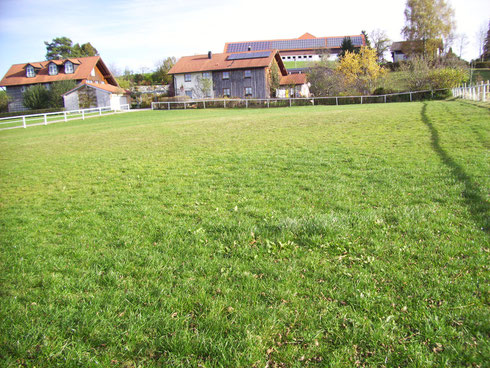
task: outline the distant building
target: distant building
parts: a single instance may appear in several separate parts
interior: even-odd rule
[[[291,98],[306,97],[310,97],[309,86],[307,82],[307,78],[306,74],[290,74],[281,78],[280,83],[280,87],[276,91],[276,97],[281,98]]]
[[[415,55],[422,55],[424,52],[424,42],[420,40],[414,41],[403,41],[393,42],[390,48],[391,53],[393,62],[398,62],[407,60],[411,57]],[[431,51],[434,57],[440,56],[443,52],[443,44],[442,40],[427,40],[426,43],[431,43]]]
[[[9,111],[24,111],[28,109],[23,105],[23,94],[28,87],[39,84],[43,85],[49,89],[52,83],[57,81],[72,80],[78,83],[84,83],[88,85],[93,85],[101,87],[106,86],[119,87],[117,82],[102,60],[100,56],[73,58],[58,60],[52,60],[40,62],[32,62],[12,65],[6,74],[0,82],[0,86],[4,86],[10,99],[9,106]]]
[[[256,52],[241,52],[214,54],[210,52],[206,55],[187,56],[180,58],[174,66],[170,69],[169,74],[173,75],[174,90],[176,96],[187,96],[191,98],[215,98],[224,97],[247,98],[271,98],[271,73],[278,72],[277,79],[287,75],[287,71],[277,50],[268,50]]]
[[[341,50],[341,44],[345,37],[350,38],[355,48],[359,48],[366,45],[364,35],[343,36],[333,37],[315,37],[308,32],[298,38],[292,39],[281,39],[275,40],[253,41],[229,42],[225,44],[224,51],[226,53],[253,51],[278,50],[283,61],[319,61],[322,55],[328,55],[329,59],[336,59]]]

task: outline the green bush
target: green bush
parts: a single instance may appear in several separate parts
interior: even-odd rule
[[[7,94],[6,91],[0,91],[0,112],[7,112],[8,110],[8,103],[9,99]]]
[[[440,69],[435,69],[430,71],[429,76],[430,86],[434,89],[453,88],[467,81],[468,79],[468,72],[464,69],[442,68]]]
[[[64,103],[62,95],[67,92],[76,87],[76,82],[72,80],[67,80],[65,81],[58,81],[51,84],[50,93],[50,98],[49,107],[54,108],[64,108]]]
[[[44,109],[50,107],[51,93],[43,85],[40,84],[29,87],[23,95],[23,104],[30,109]]]

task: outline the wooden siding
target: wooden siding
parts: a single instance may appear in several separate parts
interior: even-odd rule
[[[22,88],[26,88],[25,89],[29,87],[29,85],[24,85],[26,86],[7,86],[6,88],[6,92],[9,97],[8,110],[10,112],[16,112],[29,110],[23,104],[23,95]]]
[[[246,69],[226,70],[230,75],[229,79],[222,80],[223,71],[212,71],[213,85],[213,89],[215,98],[222,97],[223,95],[223,89],[229,88],[231,92],[231,98],[245,98],[245,88],[250,87],[252,88],[252,96],[246,96],[252,98],[269,98],[269,93],[265,78],[265,68],[252,68],[251,71],[251,78],[244,78],[244,73]]]

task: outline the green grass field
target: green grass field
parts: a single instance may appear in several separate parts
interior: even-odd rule
[[[463,102],[441,101],[398,104],[303,107],[241,110],[148,111],[0,132],[0,365],[8,367],[164,367],[443,367],[485,367],[490,359],[489,262],[490,113],[488,109]]]

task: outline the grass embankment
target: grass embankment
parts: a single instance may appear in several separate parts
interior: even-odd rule
[[[484,81],[485,83],[490,80],[490,69],[472,69],[472,82],[477,83]]]
[[[339,366],[484,366],[489,359],[488,261],[489,110],[459,102],[429,102],[423,103],[326,107],[304,107],[264,110],[217,110],[144,112],[0,132],[1,253],[0,356],[4,366],[199,366]]]

